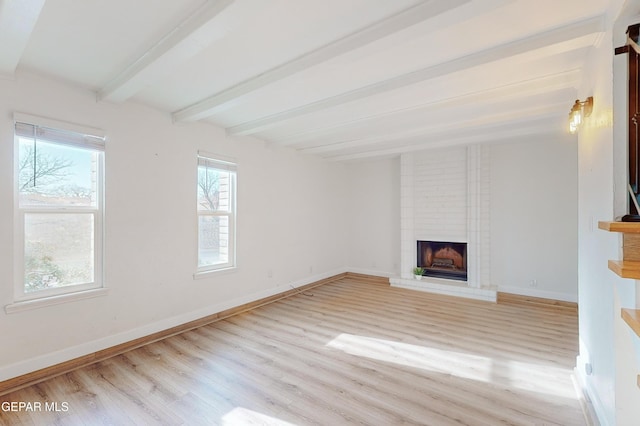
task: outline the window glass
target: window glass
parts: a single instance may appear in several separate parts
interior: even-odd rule
[[[19,159],[18,164],[19,186],[19,201],[21,207],[32,206],[96,206],[97,152],[90,150],[40,141],[21,137],[19,141]]]
[[[224,216],[200,216],[199,221],[198,256],[199,261],[198,264],[199,267],[229,263],[229,218]]]
[[[201,272],[231,267],[235,265],[235,193],[236,171],[234,163],[199,156],[198,161],[197,203],[198,221],[198,253],[197,269]]]
[[[24,235],[25,239],[24,268],[24,288],[27,293],[46,289],[78,284],[84,284],[93,282],[95,273],[94,266],[94,215],[90,213],[70,214],[40,214],[29,213],[25,215]]]

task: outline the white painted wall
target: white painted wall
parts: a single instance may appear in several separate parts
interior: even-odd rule
[[[490,146],[491,164],[491,278],[498,291],[577,302],[577,139],[569,135],[564,138],[538,138]]]
[[[298,285],[345,271],[347,248],[344,243],[348,228],[343,207],[347,201],[346,167],[268,146],[250,138],[228,139],[222,129],[203,124],[173,125],[169,115],[132,103],[120,105],[96,103],[94,93],[32,75],[20,74],[15,81],[0,80],[0,242],[0,306],[12,303],[13,263],[13,137],[12,112],[18,111],[101,128],[107,131],[106,156],[106,222],[105,275],[109,293],[105,296],[10,314],[0,311],[0,333],[4,343],[0,352],[0,380],[18,375],[166,328],[251,300],[288,289],[290,284]],[[236,158],[238,162],[238,271],[197,280],[192,279],[196,262],[196,217],[195,212],[196,154],[199,149]],[[388,188],[382,204],[388,209]]]
[[[626,212],[625,192],[626,170],[626,57],[614,57],[613,48],[625,43],[626,25],[640,21],[640,1],[632,0],[625,2],[630,6],[616,28],[612,31],[613,24],[624,1],[613,1],[609,8],[607,29],[597,49],[590,54],[585,71],[584,83],[579,92],[579,98],[594,97],[594,111],[579,134],[579,313],[580,347],[576,370],[579,378],[593,403],[602,425],[636,425],[640,416],[640,390],[634,385],[640,368],[638,353],[640,341],[620,318],[620,308],[625,307],[636,308],[636,282],[620,278],[607,269],[607,260],[620,258],[620,236],[597,229],[597,220],[611,220]],[[585,370],[585,364],[591,364],[594,373],[588,375]]]
[[[348,177],[347,182],[349,194],[349,214],[347,218],[349,225],[349,244],[348,265],[350,271],[383,276],[399,276],[400,250],[400,158],[396,158],[348,164]]]

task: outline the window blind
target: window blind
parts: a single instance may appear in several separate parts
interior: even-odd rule
[[[229,161],[214,159],[208,157],[198,156],[198,165],[201,166],[223,170],[236,173],[237,169],[237,164]]]
[[[104,151],[105,141],[104,137],[64,130],[41,126],[33,124],[15,121],[15,135],[31,139],[35,141],[52,142],[69,146],[88,148],[101,151]]]

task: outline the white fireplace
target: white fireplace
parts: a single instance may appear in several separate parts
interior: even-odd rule
[[[480,145],[431,150],[401,154],[401,277],[390,279],[391,286],[395,286],[492,301],[496,301],[496,291],[490,285],[490,175],[489,152]],[[444,277],[424,277],[420,280],[415,279],[412,271],[417,265],[417,241],[451,242],[466,243],[466,281]]]

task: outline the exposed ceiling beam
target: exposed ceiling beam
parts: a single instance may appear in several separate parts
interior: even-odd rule
[[[284,78],[371,43],[403,29],[436,16],[470,2],[472,0],[430,0],[424,1],[391,16],[300,56],[290,61],[270,69],[254,77],[250,78],[184,109],[177,111],[172,114],[174,121],[196,121],[209,117],[217,112],[224,110],[238,98]]]
[[[225,9],[232,4],[234,0],[209,0],[160,40],[156,44],[98,92],[98,100],[106,100],[116,102],[121,102],[130,98],[156,80],[182,64],[187,60],[206,48],[210,43],[211,34],[216,34],[216,31],[208,31],[209,26],[215,25],[215,18]]]
[[[310,154],[323,154],[355,148],[359,149],[382,143],[396,143],[404,145],[436,137],[440,140],[447,140],[453,135],[470,130],[477,131],[488,128],[516,125],[523,121],[529,121],[536,117],[541,118],[558,117],[568,111],[566,98],[561,101],[537,106],[527,107],[517,110],[459,120],[440,125],[434,125],[418,128],[412,128],[407,132],[400,134],[389,134],[372,138],[365,138],[298,150]]]
[[[14,1],[0,1],[0,75],[9,76],[13,76],[35,26],[46,0]]]
[[[600,15],[568,25],[546,31],[448,61],[409,73],[401,75],[351,91],[317,101],[227,128],[227,134],[232,135],[247,135],[254,134],[277,125],[286,120],[349,102],[355,101],[385,92],[401,88],[424,81],[492,62],[497,61],[578,38],[598,33],[603,31],[603,17]]]
[[[396,147],[384,148],[362,152],[347,154],[341,154],[324,157],[328,160],[335,161],[347,161],[380,157],[387,157],[404,153],[430,149],[484,143],[490,142],[494,143],[512,140],[522,141],[522,137],[541,137],[545,135],[557,138],[559,134],[556,127],[549,125],[556,122],[556,116],[548,115],[540,117],[532,117],[519,123],[515,127],[512,122],[508,125],[496,127],[492,129],[475,129],[472,134],[466,134],[457,136],[453,135],[445,139],[436,136],[429,139],[406,140],[406,145],[400,145]]]
[[[581,71],[574,69],[518,82],[499,86],[429,102],[414,106],[344,121],[335,124],[303,131],[289,136],[277,138],[277,142],[282,145],[294,145],[309,141],[315,138],[321,138],[325,141],[328,134],[344,131],[350,128],[364,127],[368,126],[373,122],[378,123],[382,121],[392,120],[396,117],[400,117],[413,112],[421,112],[428,113],[428,111],[466,105],[473,102],[481,102],[489,99],[493,102],[501,102],[512,99],[569,88],[575,88],[580,81]]]

